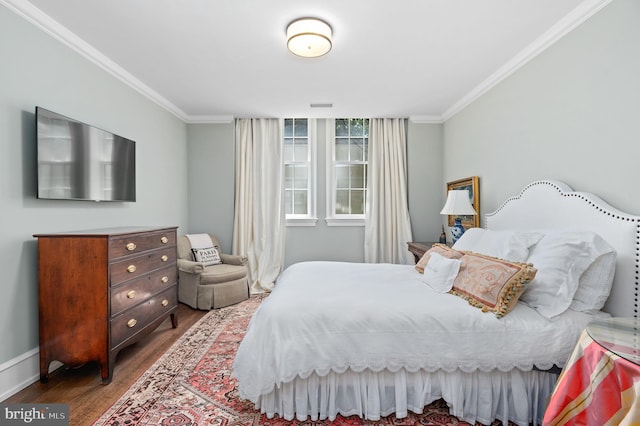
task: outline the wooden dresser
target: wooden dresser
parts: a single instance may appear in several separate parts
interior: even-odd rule
[[[176,227],[126,227],[63,233],[34,235],[38,240],[40,382],[48,382],[49,364],[56,359],[71,368],[91,361],[98,362],[103,384],[109,384],[112,378],[115,359],[119,351],[152,331],[170,315],[173,328],[177,326],[177,304]]]

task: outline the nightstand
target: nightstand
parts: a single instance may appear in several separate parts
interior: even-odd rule
[[[436,242],[408,242],[408,249],[414,256],[416,264],[428,249],[429,250]]]

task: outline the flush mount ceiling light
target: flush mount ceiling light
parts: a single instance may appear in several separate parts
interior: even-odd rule
[[[332,28],[325,22],[321,20],[313,18],[301,18],[290,23],[287,28],[287,46],[290,51],[298,56],[311,58],[321,56],[330,51],[332,47]]]

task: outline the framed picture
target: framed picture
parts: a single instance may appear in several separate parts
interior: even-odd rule
[[[461,216],[460,218],[463,226],[467,229],[471,227],[480,227],[480,208],[479,185],[479,180],[478,176],[474,176],[470,177],[449,182],[447,182],[447,195],[449,190],[468,190],[471,203],[477,214],[475,215]],[[448,225],[453,226],[455,219],[454,215],[448,215]]]

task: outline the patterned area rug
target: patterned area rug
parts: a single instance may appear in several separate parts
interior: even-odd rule
[[[238,398],[235,379],[230,377],[234,356],[243,337],[250,319],[265,296],[259,295],[234,306],[211,311],[192,327],[151,367],[135,383],[117,402],[102,415],[94,425],[124,425],[139,426],[144,425],[165,426],[194,425],[244,426],[323,425],[345,426],[360,425],[469,425],[448,414],[446,402],[440,400],[428,405],[422,415],[412,414],[400,420],[392,415],[375,422],[365,421],[356,416],[338,418],[333,421],[289,421],[279,418],[269,419],[254,408],[253,403]]]

